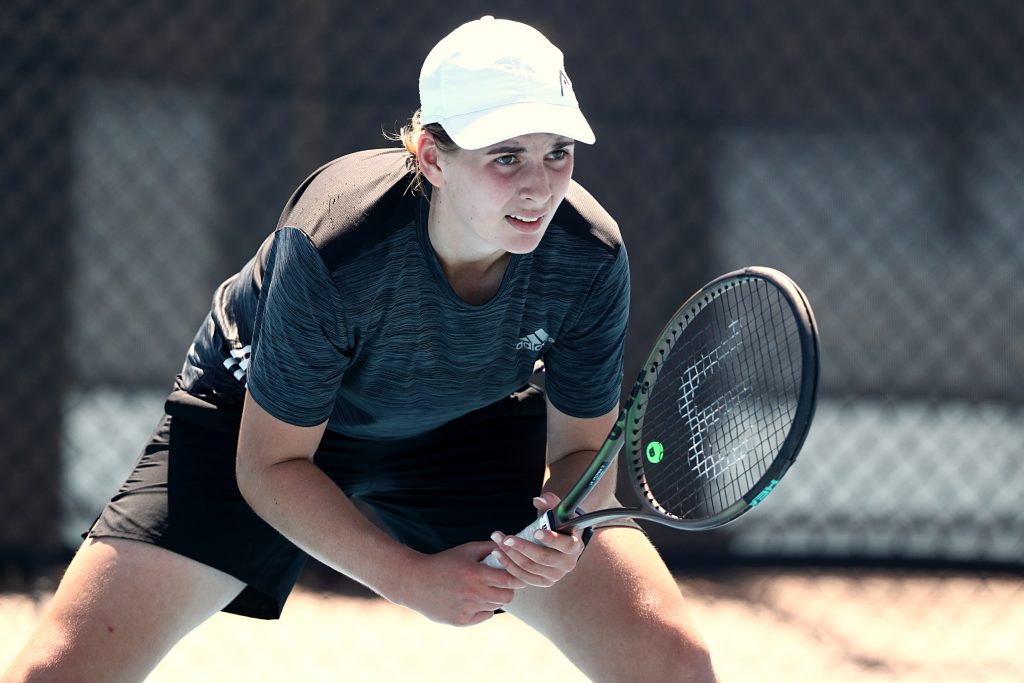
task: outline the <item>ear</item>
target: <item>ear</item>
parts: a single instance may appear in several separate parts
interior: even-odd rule
[[[428,130],[422,130],[417,145],[417,158],[420,171],[426,180],[434,187],[441,187],[444,183],[443,165],[441,159],[441,153],[437,146],[434,136]]]

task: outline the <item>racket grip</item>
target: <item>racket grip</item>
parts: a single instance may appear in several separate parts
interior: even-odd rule
[[[534,535],[536,531],[540,530],[553,529],[555,525],[550,513],[552,512],[548,511],[541,515],[532,523],[516,534],[517,537],[531,542],[535,542]],[[504,569],[495,558],[493,554],[490,554],[480,562],[490,567]]]

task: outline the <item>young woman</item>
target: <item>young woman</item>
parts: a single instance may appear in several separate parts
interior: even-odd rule
[[[713,681],[713,670],[672,577],[644,535],[634,527],[600,528],[588,539],[545,532],[533,543],[511,537],[541,510],[552,508],[598,449],[617,415],[628,304],[628,264],[617,226],[592,197],[572,181],[574,144],[595,142],[565,72],[560,51],[528,25],[486,17],[457,28],[428,54],[420,78],[421,109],[402,134],[405,149],[375,150],[342,157],[314,172],[291,197],[274,231],[247,266],[220,286],[168,400],[165,414],[130,476],[91,528],[38,629],[2,681],[140,681],[182,636],[218,610],[275,619],[309,555],[374,589],[380,595],[443,623],[472,626],[506,610],[542,632],[594,681]],[[597,487],[594,506],[610,504],[614,475]],[[544,390],[530,383],[543,366]],[[503,569],[480,564],[491,553]]]

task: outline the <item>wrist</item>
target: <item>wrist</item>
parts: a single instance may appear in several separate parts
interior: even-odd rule
[[[396,543],[393,552],[380,559],[376,565],[378,569],[372,589],[382,597],[395,604],[408,607],[411,588],[418,583],[416,578],[420,575],[424,561],[429,557],[404,545]]]

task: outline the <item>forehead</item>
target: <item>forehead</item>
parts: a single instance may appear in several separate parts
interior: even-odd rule
[[[522,152],[539,149],[546,151],[553,149],[567,147],[575,144],[575,140],[561,135],[545,133],[531,133],[508,139],[483,148],[481,152],[488,154],[504,154]]]

